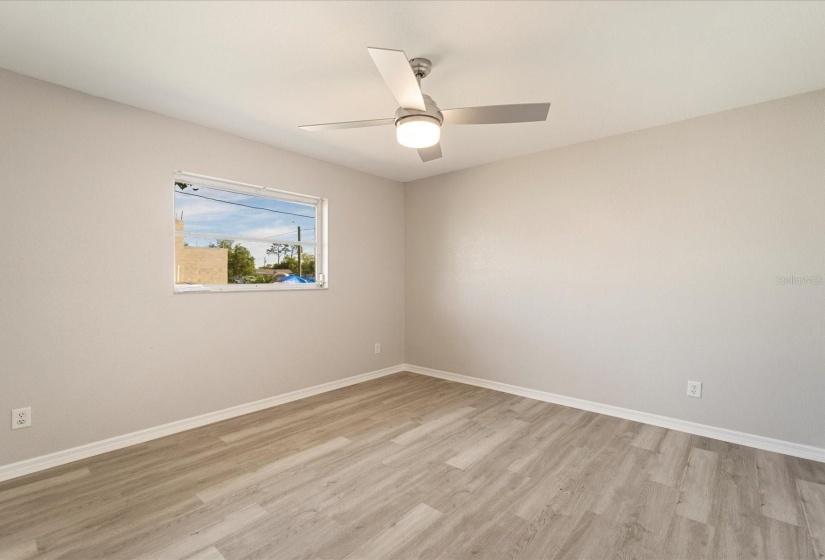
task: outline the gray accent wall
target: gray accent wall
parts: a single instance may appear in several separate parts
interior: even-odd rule
[[[825,195],[825,90],[806,94],[416,181],[406,185],[406,355],[408,363],[715,426],[825,448]],[[687,380],[703,382],[703,398],[687,398]],[[553,127],[553,107],[548,122],[537,126]]]

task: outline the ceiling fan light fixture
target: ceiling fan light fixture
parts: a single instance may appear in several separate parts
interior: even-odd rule
[[[441,110],[432,98],[421,91],[421,80],[429,75],[432,69],[432,62],[424,58],[409,59],[402,50],[367,47],[377,69],[399,106],[393,118],[376,119],[300,126],[303,130],[312,131],[370,127],[395,124],[398,143],[403,146],[416,149],[423,163],[441,158],[440,131],[442,124],[457,125],[477,125],[547,121],[550,103],[529,103],[460,108]]]
[[[417,149],[431,147],[438,143],[440,139],[440,127],[441,123],[435,118],[425,115],[410,115],[396,121],[397,142],[403,146]]]

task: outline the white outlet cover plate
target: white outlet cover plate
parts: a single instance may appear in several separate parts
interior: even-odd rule
[[[702,392],[702,382],[688,381],[687,395],[693,397],[697,398],[701,398]]]
[[[375,346],[375,354],[380,354],[381,352],[381,350],[380,343],[376,343]]]
[[[11,427],[13,430],[32,426],[31,425],[31,407],[26,407],[28,408],[14,409],[12,410]]]

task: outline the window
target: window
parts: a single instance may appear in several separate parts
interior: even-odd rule
[[[320,198],[177,171],[174,175],[175,252],[174,272],[175,292],[257,291],[324,288],[327,282],[325,237],[326,201]]]

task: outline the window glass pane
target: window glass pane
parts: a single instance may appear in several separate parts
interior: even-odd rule
[[[210,240],[200,238],[178,237],[176,241],[175,260],[175,272],[176,284],[215,285],[241,284],[300,283],[313,283],[315,279],[315,248],[275,243],[271,244],[215,239]]]
[[[316,276],[316,206],[309,204],[176,182],[175,187],[175,283],[183,288],[190,286],[229,286],[243,284],[314,284]]]
[[[314,282],[316,276],[315,263],[316,252],[314,247],[302,247],[294,245],[273,244],[268,249],[267,264],[257,270],[259,274],[273,275],[275,282],[297,283]]]
[[[175,210],[177,219],[182,221],[182,229],[187,232],[228,234],[226,236],[252,238],[266,240],[276,240],[297,241],[299,229],[302,241],[315,241],[315,206],[261,196],[256,196],[178,183],[175,187]]]

